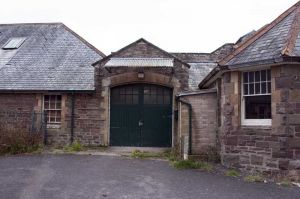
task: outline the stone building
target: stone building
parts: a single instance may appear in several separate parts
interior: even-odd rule
[[[294,176],[299,176],[300,160],[300,73],[299,65],[300,49],[300,3],[297,3],[272,22],[257,31],[253,31],[240,38],[235,44],[226,44],[211,53],[169,53],[142,38],[111,54],[106,56],[63,24],[20,24],[0,25],[0,133],[3,126],[10,128],[33,130],[35,123],[46,121],[46,144],[64,145],[77,141],[85,145],[99,146],[142,147],[157,147],[174,148],[185,158],[192,156],[207,158],[213,155],[220,155],[223,165],[250,170],[257,170],[275,173],[283,170]]]
[[[300,162],[300,139],[299,135],[300,115],[299,109],[300,95],[300,84],[299,80],[300,76],[299,62],[300,52],[300,25],[299,21],[300,15],[300,4],[299,2],[293,6],[273,21],[256,32],[251,36],[236,46],[232,53],[222,60],[218,65],[199,85],[200,89],[213,87],[218,90],[219,118],[218,131],[220,139],[221,153],[222,161],[224,165],[250,170],[259,170],[273,172],[277,172],[280,170],[289,170],[289,174],[299,176]]]

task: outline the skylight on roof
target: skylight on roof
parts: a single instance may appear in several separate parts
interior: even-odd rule
[[[18,49],[22,44],[25,40],[27,38],[23,37],[15,37],[11,38],[6,42],[2,48],[2,49],[6,50],[13,49]]]

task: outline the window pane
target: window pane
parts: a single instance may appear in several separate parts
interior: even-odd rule
[[[120,94],[126,94],[126,88],[120,88]]]
[[[150,88],[147,86],[145,86],[144,89],[144,94],[150,94]]]
[[[271,79],[271,70],[267,70],[267,80],[270,81]]]
[[[59,100],[56,104],[56,109],[61,109],[61,102]]]
[[[255,83],[255,94],[260,94],[260,83]]]
[[[164,95],[164,104],[171,104],[170,94],[166,95]]]
[[[244,72],[243,75],[243,79],[244,83],[248,83],[248,72]]]
[[[263,96],[249,96],[245,97],[245,118],[248,119],[271,119],[271,97],[270,95],[267,95]]]
[[[144,95],[144,104],[149,104],[151,100],[150,99],[150,95]]]
[[[133,92],[132,93],[136,95],[138,95],[138,87],[134,86],[136,87],[133,87]]]
[[[249,94],[254,94],[254,84],[249,84]]]
[[[132,93],[132,88],[131,87],[127,87],[126,90],[126,95],[131,95]]]
[[[269,82],[267,83],[268,87],[268,91],[266,92],[271,93],[271,82]]]
[[[50,109],[55,109],[55,100],[52,101],[51,99],[50,104]]]
[[[138,104],[138,97],[140,96],[136,95],[133,95],[133,102],[131,103],[136,104]]]
[[[249,81],[250,83],[254,82],[254,72],[249,72]]]
[[[163,100],[163,95],[158,95],[157,98],[157,103],[159,104],[163,104],[164,103]]]
[[[120,104],[125,104],[126,102],[125,95],[120,95],[120,101],[119,99]]]
[[[49,101],[44,101],[44,109],[49,109],[50,108],[49,105],[50,107]]]
[[[260,71],[256,71],[255,74],[255,82],[260,82]]]
[[[248,84],[244,84],[244,95],[248,95],[249,94],[248,91]]]
[[[51,101],[55,102],[56,98],[56,96],[54,95],[50,95],[50,101],[53,102]]]
[[[266,70],[262,70],[261,73],[261,81],[266,81]]]
[[[126,104],[132,104],[132,95],[126,95]]]
[[[264,82],[262,83],[261,84],[261,94],[266,94],[266,85],[268,85]]]

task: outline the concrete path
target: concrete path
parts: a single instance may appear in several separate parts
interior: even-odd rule
[[[116,156],[63,155],[25,155],[21,156],[16,156],[0,157],[0,198],[7,199],[98,199],[106,198],[115,199],[208,199],[300,199],[300,188],[285,188],[274,184],[246,183],[242,181],[221,175],[208,173],[194,170],[188,170],[180,171],[170,167],[167,161],[130,159]]]

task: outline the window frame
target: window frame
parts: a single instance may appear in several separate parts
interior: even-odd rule
[[[245,97],[250,96],[267,96],[265,95],[271,96],[271,110],[272,108],[272,80],[271,69],[269,68],[265,68],[263,69],[249,70],[241,71],[241,80],[240,84],[241,88],[241,125],[244,126],[271,126],[272,124],[272,118],[268,119],[246,119],[246,114],[245,109],[246,111],[245,102]],[[244,95],[244,73],[247,72],[251,72],[262,71],[264,70],[270,70],[270,81],[271,85],[270,92],[265,94],[255,94],[255,88],[254,90],[254,94],[250,95]],[[255,81],[254,84],[256,83]],[[267,80],[266,81],[267,83]]]
[[[62,122],[62,106],[63,96],[60,94],[44,94],[43,97],[43,110],[44,112],[49,111],[60,111],[60,122],[52,122],[49,121],[48,116],[49,115],[45,115],[47,116],[46,120],[47,122],[47,128],[59,128],[61,126]],[[58,97],[56,97],[55,102],[55,108],[53,109],[49,108],[45,109],[45,97],[48,96],[50,97],[49,99],[52,97],[50,96],[60,96],[61,98],[61,102],[60,100],[61,105],[60,109],[56,108],[57,98]],[[55,116],[55,121],[56,121],[56,114]],[[49,101],[49,106],[50,104],[50,100]]]

